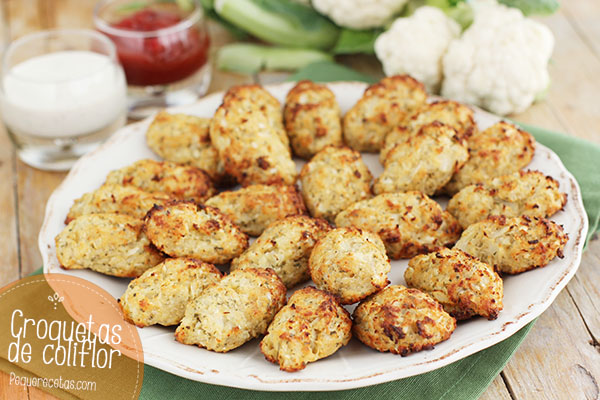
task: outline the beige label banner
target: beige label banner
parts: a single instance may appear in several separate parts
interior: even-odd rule
[[[9,384],[36,387],[62,398],[101,399],[138,399],[143,379],[143,350],[136,327],[124,321],[119,305],[113,297],[101,288],[82,279],[62,274],[45,274],[26,278],[0,289],[0,368],[10,375]]]

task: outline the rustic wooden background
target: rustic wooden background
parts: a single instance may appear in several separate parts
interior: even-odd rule
[[[600,241],[596,239],[591,242],[577,274],[548,310],[541,316],[519,350],[481,398],[486,400],[523,399],[600,399]],[[547,99],[521,114],[513,116],[516,120],[577,136],[600,144],[600,2],[596,0],[563,0],[560,11],[553,16],[541,19],[555,33],[556,45],[550,68],[552,83]],[[24,277],[42,265],[37,246],[37,237],[43,218],[47,198],[64,177],[64,173],[43,172],[29,167],[18,160],[7,135],[0,131],[0,256],[0,286]],[[0,11],[7,22],[0,26],[0,44],[33,31],[58,27],[90,27],[94,0],[0,0]],[[270,83],[282,81],[287,75],[283,73],[266,73],[255,76],[246,76],[215,71],[210,92],[222,90],[234,84],[249,82]],[[3,399],[32,399],[53,398],[42,391],[9,385],[7,374],[0,375],[0,393]],[[366,57],[343,57],[341,61],[365,73],[382,76],[381,68],[374,59]],[[220,27],[210,24],[214,49],[232,40]],[[600,174],[600,163],[590,166],[590,173]]]

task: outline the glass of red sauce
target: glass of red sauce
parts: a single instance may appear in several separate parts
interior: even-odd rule
[[[128,86],[129,108],[129,117],[135,119],[143,118],[160,108],[189,104],[195,101],[207,91],[210,81],[211,69],[208,61],[210,40],[206,26],[202,7],[197,0],[102,0],[94,9],[94,20],[96,28],[110,38],[116,45],[118,57],[124,69]]]

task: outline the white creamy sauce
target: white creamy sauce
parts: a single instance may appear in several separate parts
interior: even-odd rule
[[[34,136],[60,138],[92,133],[110,124],[124,112],[126,107],[126,86],[124,74],[120,66],[113,63],[108,56],[89,51],[61,51],[31,58],[14,66],[2,79],[3,89],[0,98],[0,111],[5,122],[12,130]]]

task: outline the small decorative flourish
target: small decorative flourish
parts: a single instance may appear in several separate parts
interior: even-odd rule
[[[64,301],[64,297],[57,295],[59,294],[55,292],[54,295],[50,296],[48,296],[48,300],[52,302],[54,306],[54,309],[56,309],[58,303],[60,303]]]

